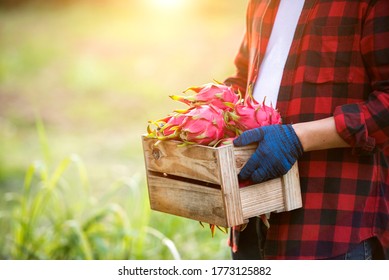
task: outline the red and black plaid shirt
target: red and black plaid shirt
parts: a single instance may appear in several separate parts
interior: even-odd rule
[[[285,123],[295,123],[311,121],[334,116],[338,132],[352,147],[310,152],[305,153],[299,160],[299,166],[303,199],[303,208],[288,212],[271,215],[270,224],[265,251],[266,258],[275,259],[320,259],[342,254],[363,240],[374,236],[378,237],[386,251],[389,247],[389,45],[389,0],[306,0],[297,27],[283,74],[277,105]],[[246,34],[236,59],[237,73],[225,81],[244,92],[256,79],[271,31],[279,1],[263,0],[253,0],[249,2]]]

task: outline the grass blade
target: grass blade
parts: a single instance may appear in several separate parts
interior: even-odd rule
[[[163,234],[159,231],[155,229],[150,227],[146,227],[146,232],[159,239],[160,239],[163,244],[168,248],[172,255],[175,260],[180,260],[181,258],[181,257],[173,241],[168,238]]]

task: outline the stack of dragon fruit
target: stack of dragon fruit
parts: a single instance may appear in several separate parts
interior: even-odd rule
[[[155,121],[150,121],[148,127],[148,137],[155,138],[162,140],[172,139],[181,141],[186,144],[196,144],[212,146],[219,146],[228,144],[244,131],[262,126],[281,123],[281,118],[279,112],[272,107],[256,101],[249,92],[245,99],[231,87],[220,83],[216,82],[189,88],[184,91],[184,95],[175,95],[169,96],[174,100],[182,102],[189,106],[182,110],[175,110],[170,114],[163,118]]]

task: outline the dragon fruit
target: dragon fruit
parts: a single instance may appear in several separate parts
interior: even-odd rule
[[[249,97],[243,102],[234,106],[234,112],[228,112],[230,128],[233,125],[237,130],[236,132],[238,135],[244,131],[263,126],[281,123],[281,118],[279,112],[272,107],[264,104],[264,102],[261,104]]]
[[[200,105],[195,107],[186,114],[180,127],[180,137],[184,142],[191,143],[196,143],[202,145],[207,145],[214,146],[219,140],[224,138],[226,128],[226,124],[224,120],[224,113],[221,109],[210,104],[209,105],[205,104],[206,105]]]
[[[149,137],[156,138],[160,140],[175,139],[190,144],[197,143],[195,144],[215,146],[231,144],[233,140],[244,131],[254,128],[262,126],[281,123],[281,118],[279,113],[273,107],[258,103],[252,96],[249,89],[244,100],[239,93],[235,93],[231,87],[218,83],[209,83],[201,86],[190,87],[183,92],[193,91],[194,94],[185,96],[175,95],[170,96],[173,100],[182,102],[190,106],[186,109],[182,110],[176,110],[171,114],[163,118],[156,121],[150,121],[148,128]]]
[[[188,108],[185,110],[178,110],[164,118],[156,121],[150,121],[148,128],[149,137],[156,138],[160,140],[174,139],[183,141],[187,144],[197,143],[196,144],[213,146],[229,135],[226,129],[226,124],[223,110],[210,104],[206,104]]]
[[[173,113],[164,118],[160,119],[156,121],[150,121],[147,129],[150,137],[156,138],[160,140],[173,139],[174,139],[178,140],[179,136],[179,127],[182,123],[185,118],[185,115],[181,113],[177,112],[173,112]]]
[[[229,111],[239,99],[239,95],[235,93],[232,88],[222,84],[218,83],[209,83],[202,86],[198,86],[190,87],[183,92],[185,93],[193,90],[194,94],[186,96],[174,95],[169,96],[174,100],[182,102],[190,106],[195,106],[203,104],[210,104],[215,106],[223,110]]]

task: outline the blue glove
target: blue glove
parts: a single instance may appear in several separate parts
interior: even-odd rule
[[[250,179],[255,183],[259,183],[269,179],[272,179],[280,176],[286,174],[297,160],[303,153],[303,148],[298,137],[291,125],[271,125],[249,130],[244,132],[232,142],[236,146],[244,146],[256,142],[258,143],[258,147],[254,153],[239,173],[239,180],[245,180]]]

